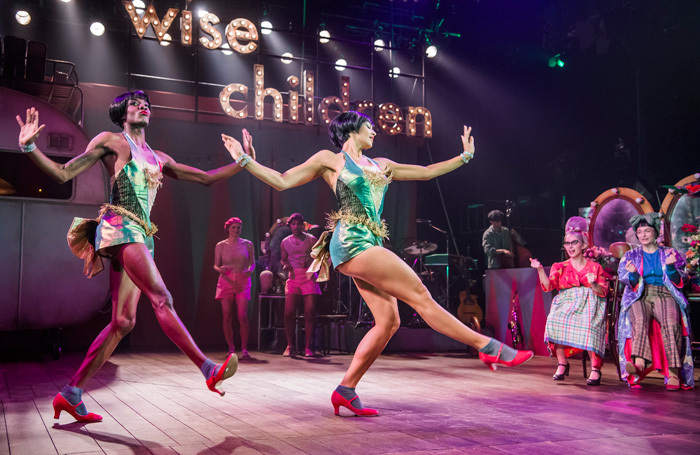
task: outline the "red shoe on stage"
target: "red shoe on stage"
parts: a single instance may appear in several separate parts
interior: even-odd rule
[[[217,389],[224,380],[234,375],[237,370],[238,364],[238,359],[235,353],[230,353],[225,361],[220,367],[217,373],[212,375],[206,382],[208,388],[212,391],[218,393],[222,396],[225,396],[225,391],[221,391]]]
[[[354,413],[358,416],[374,416],[378,415],[378,411],[376,409],[366,408],[359,409],[354,407],[351,403],[359,397],[355,396],[351,401],[346,399],[336,391],[334,391],[331,398],[332,403],[334,407],[335,415],[338,416],[339,414],[339,407],[343,406]]]
[[[79,422],[84,423],[88,423],[99,422],[103,420],[102,416],[93,413],[89,413],[86,415],[81,415],[76,412],[76,408],[84,402],[81,402],[75,405],[71,405],[59,392],[56,396],[53,401],[54,415],[54,419],[59,419],[60,414],[63,410],[67,412]]]
[[[501,352],[503,348],[503,344],[501,344],[497,357],[479,352],[479,356],[480,360],[486,364],[492,371],[496,371],[497,364],[501,364],[505,366],[511,367],[519,365],[531,359],[534,355],[534,351],[517,351],[515,358],[510,361],[505,361],[500,359]]]

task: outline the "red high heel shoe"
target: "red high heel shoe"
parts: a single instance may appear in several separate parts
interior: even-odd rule
[[[346,399],[336,391],[334,391],[331,398],[332,403],[334,407],[335,414],[336,416],[340,415],[339,412],[339,407],[343,406],[354,413],[358,416],[374,416],[378,415],[378,411],[376,409],[366,408],[359,409],[354,407],[351,403],[359,397],[355,396],[351,401]]]
[[[237,370],[238,364],[238,359],[235,353],[231,353],[219,369],[217,373],[212,375],[206,382],[208,388],[212,391],[218,393],[222,396],[224,396],[226,392],[217,389],[224,380],[234,375]]]
[[[60,393],[56,395],[53,401],[54,415],[54,419],[59,419],[60,412],[65,411],[75,418],[77,422],[88,423],[99,422],[103,420],[102,416],[93,413],[89,413],[86,415],[81,415],[76,412],[76,408],[84,402],[81,402],[75,405],[71,405]]]
[[[501,354],[503,346],[503,343],[501,343],[498,354],[495,356],[490,355],[479,352],[479,356],[480,360],[486,364],[492,371],[496,371],[497,364],[501,364],[505,366],[511,367],[519,365],[531,359],[534,355],[534,351],[518,351],[514,359],[510,361],[505,361],[500,359]]]

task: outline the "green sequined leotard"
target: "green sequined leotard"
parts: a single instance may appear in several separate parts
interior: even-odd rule
[[[335,225],[330,243],[330,254],[332,263],[335,267],[349,260],[369,248],[382,245],[383,238],[388,236],[386,226],[380,217],[383,207],[384,196],[392,177],[383,173],[379,165],[373,160],[369,159],[373,166],[362,167],[356,164],[344,150],[345,163],[338,178],[335,192],[339,207],[338,211],[331,214],[328,220]]]

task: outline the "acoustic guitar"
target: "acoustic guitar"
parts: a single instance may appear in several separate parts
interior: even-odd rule
[[[457,310],[457,316],[460,321],[477,332],[481,332],[480,322],[483,317],[483,312],[477,301],[477,294],[470,294],[467,299],[468,293],[465,289],[459,293],[460,304]]]

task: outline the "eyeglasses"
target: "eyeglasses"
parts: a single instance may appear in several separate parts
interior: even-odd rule
[[[582,242],[578,241],[580,240],[575,240],[573,241],[565,242],[562,244],[566,247],[571,246],[575,246]]]

